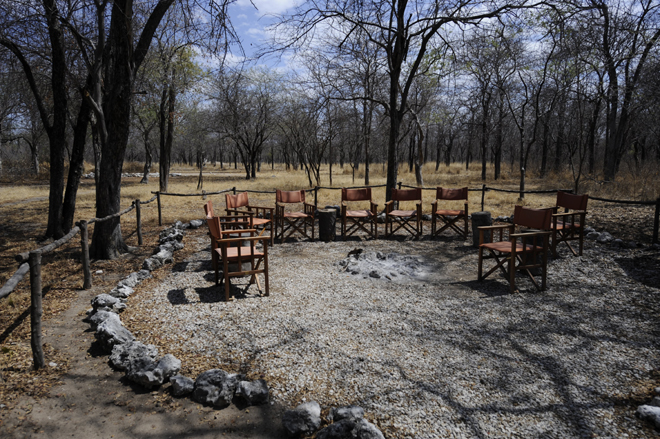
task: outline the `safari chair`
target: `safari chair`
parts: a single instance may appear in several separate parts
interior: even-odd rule
[[[450,229],[461,235],[466,239],[468,235],[468,188],[452,189],[438,187],[436,193],[436,200],[432,205],[432,227],[431,236],[437,236],[445,230]],[[439,200],[456,201],[464,200],[464,206],[462,210],[438,209]],[[440,221],[442,226],[438,230],[438,221]]]
[[[212,205],[212,201],[210,200],[204,205],[204,209],[206,214],[206,218],[209,219],[213,217],[214,215],[213,207]]]
[[[275,208],[250,205],[247,191],[234,195],[230,194],[226,194],[226,211],[228,215],[250,215],[250,228],[261,230],[259,235],[260,237],[267,229],[270,233],[271,245],[273,245],[274,236],[272,228]]]
[[[276,236],[282,243],[287,238],[298,232],[301,236],[309,238],[314,241],[315,206],[305,202],[305,190],[287,191],[276,190],[276,228]],[[302,211],[291,212],[286,210],[286,206],[292,204],[302,205]],[[311,229],[311,237],[308,231],[308,225]]]
[[[388,238],[400,229],[404,229],[416,238],[422,235],[422,188],[415,188],[413,189],[392,189],[391,200],[385,203],[385,234]],[[407,201],[417,201],[415,210],[399,210],[398,203]],[[396,210],[393,202],[397,202]],[[396,223],[396,228],[393,227]]]
[[[546,289],[547,265],[547,259],[549,247],[550,226],[552,211],[548,209],[531,209],[516,205],[514,213],[514,220],[513,224],[486,226],[479,227],[479,241],[478,280],[482,281],[499,268],[508,279],[511,293],[516,292],[515,275],[517,271],[523,271],[529,276],[536,288],[542,291]],[[497,264],[483,275],[483,263],[485,259],[494,259]],[[541,283],[540,288],[530,269],[540,269]],[[490,231],[492,237],[491,242],[484,242],[485,231]],[[495,241],[495,232],[499,232],[499,241]],[[535,229],[531,231],[519,231],[522,229]],[[484,256],[484,251],[488,251],[488,255]]]
[[[222,264],[223,278],[226,302],[230,300],[230,277],[238,277],[251,276],[250,284],[256,283],[259,291],[263,291],[265,296],[269,296],[268,251],[269,236],[257,236],[257,230],[250,228],[250,216],[242,217],[232,216],[217,216],[207,219],[212,241],[212,259],[216,285],[219,283],[219,272],[220,260]],[[262,289],[257,274],[263,274],[266,288]],[[257,242],[263,242],[263,250],[259,250],[255,247]],[[249,262],[250,268],[246,270],[244,266]]]
[[[582,256],[583,252],[583,248],[586,211],[588,199],[588,195],[576,195],[561,191],[558,191],[557,196],[556,205],[553,209],[552,222],[552,232],[551,249],[554,257],[558,257],[557,248],[559,243],[564,242],[575,256]],[[579,240],[579,252],[575,251],[568,241]],[[564,212],[557,212],[563,207]]]
[[[360,230],[366,232],[369,236],[378,237],[377,216],[377,204],[372,202],[371,188],[352,189],[342,188],[341,219],[341,231],[343,239],[354,234]],[[359,202],[361,201],[370,203],[370,209],[356,210],[348,210],[348,202]]]

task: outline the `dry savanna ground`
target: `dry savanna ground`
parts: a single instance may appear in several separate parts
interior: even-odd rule
[[[0,300],[0,403],[9,409],[23,396],[44,397],[67,370],[69,358],[48,344],[44,346],[46,360],[59,366],[33,371],[29,326],[29,281],[21,281],[18,289],[8,297]],[[0,285],[4,285],[17,268],[14,255],[42,246],[39,239],[45,230],[48,207],[48,180],[4,175],[0,179]],[[45,325],[66,310],[82,286],[79,236],[44,259],[43,278]],[[126,242],[133,247],[131,254],[116,261],[93,261],[93,271],[103,270],[106,275],[94,279],[95,287],[110,289],[122,276],[139,268],[142,261],[157,245],[158,222],[156,202],[142,206],[144,246],[137,248],[134,211],[122,217],[122,229]],[[305,172],[264,165],[256,180],[245,180],[243,170],[231,167],[207,166],[204,171],[203,188],[207,193],[235,187],[239,190],[271,191],[277,188],[286,190],[310,188]],[[652,236],[654,208],[590,201],[588,223],[598,230],[607,230],[616,237],[649,244]],[[579,192],[606,198],[633,200],[653,200],[660,196],[660,180],[657,169],[649,168],[639,170],[623,170],[616,182],[607,184],[589,179],[582,179]],[[424,186],[481,188],[480,168],[474,163],[467,172],[465,166],[456,164],[449,167],[441,166],[437,173],[431,164],[424,168]],[[516,193],[487,192],[483,207],[495,216],[511,214],[517,202],[533,207],[546,207],[554,205],[554,194],[528,195],[521,201]],[[180,197],[163,196],[163,224],[167,225],[177,220],[187,221],[203,217],[202,196]],[[148,200],[158,188],[158,179],[151,177],[149,184],[140,184],[137,177],[124,178],[122,189],[122,207],[128,207],[134,199]],[[343,168],[334,166],[331,184],[328,167],[324,167],[320,187],[361,186],[364,180],[362,168],[354,173],[348,165]],[[170,178],[170,193],[198,193],[198,169],[181,166],[171,170],[183,175]],[[78,194],[76,219],[89,219],[95,216],[94,179],[83,179]],[[570,172],[562,175],[551,175],[543,179],[529,174],[527,181],[527,190],[573,188],[573,180]],[[503,178],[493,182],[490,169],[486,185],[515,191],[519,184],[517,175],[505,169]],[[318,206],[340,204],[339,190],[321,189],[318,194]],[[370,185],[385,184],[385,170],[383,164],[373,164],[371,168]],[[250,194],[253,204],[274,206],[274,194]],[[471,212],[481,211],[481,193],[471,191],[469,207]],[[415,186],[415,176],[402,166],[399,179],[406,185]],[[429,214],[434,191],[424,191],[424,212]],[[382,208],[385,198],[384,187],[374,190],[374,200]],[[224,196],[209,196],[219,208],[224,208]],[[141,165],[135,163],[126,170],[137,172]]]

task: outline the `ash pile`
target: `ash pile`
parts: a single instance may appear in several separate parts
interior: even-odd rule
[[[378,279],[390,281],[404,281],[412,279],[422,281],[426,279],[430,271],[430,267],[421,256],[399,254],[394,252],[386,254],[380,251],[372,252],[366,252],[361,249],[356,249],[349,252],[348,256],[337,263],[340,268],[340,272],[346,272],[356,276],[360,276],[365,279]]]

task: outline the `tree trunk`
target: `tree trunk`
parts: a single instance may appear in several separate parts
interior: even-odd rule
[[[82,98],[74,132],[72,151],[69,167],[69,172],[67,182],[63,208],[63,230],[66,234],[72,229],[75,212],[77,193],[84,166],[84,154],[91,109],[87,100]]]
[[[102,156],[96,195],[96,217],[102,218],[119,212],[121,199],[121,178],[124,157],[130,130],[130,115],[131,97],[135,65],[131,61],[133,53],[133,19],[132,0],[115,0],[112,8],[109,50],[112,55],[107,61],[105,68],[103,103],[103,112],[107,131],[107,140],[101,142]],[[128,250],[121,233],[120,218],[116,217],[110,220],[96,223],[92,239],[91,256],[97,259],[113,259]]]
[[[46,237],[60,238],[64,235],[62,223],[64,180],[64,155],[66,147],[66,133],[68,100],[66,86],[66,59],[59,13],[54,0],[45,0],[44,5],[46,12],[51,47],[52,71],[51,80],[53,107],[52,126],[47,130],[50,146],[50,172],[49,207]],[[48,121],[44,121],[44,125],[48,127]]]

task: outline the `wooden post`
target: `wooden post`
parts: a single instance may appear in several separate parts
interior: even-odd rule
[[[138,241],[138,245],[142,245],[143,244],[143,240],[141,228],[141,207],[140,200],[136,199],[134,203],[135,205],[136,211],[137,233]]]
[[[655,211],[654,224],[653,238],[652,243],[656,245],[659,241],[659,237],[660,217],[660,199],[659,197],[656,201]]]
[[[43,313],[42,304],[42,292],[41,263],[42,255],[40,250],[35,250],[30,252],[29,256],[30,272],[31,294],[31,345],[33,354],[34,368],[37,370],[45,366],[45,361],[43,349],[41,326],[41,318]]]
[[[481,211],[484,211],[484,204],[485,198],[486,186],[484,183],[482,186],[481,207]]]
[[[156,193],[157,198],[158,214],[158,222],[159,226],[162,226],[162,219],[161,200],[160,193],[158,190]]]
[[[82,220],[77,223],[81,231],[81,238],[82,260],[83,274],[84,276],[83,289],[87,290],[92,287],[92,280],[90,264],[89,251],[88,225],[86,220]]]
[[[316,209],[318,205],[318,193],[319,187],[317,186],[315,186],[314,191],[314,205]]]
[[[232,190],[233,195],[236,195],[236,187],[233,187]]]

